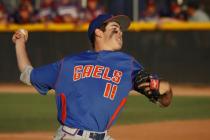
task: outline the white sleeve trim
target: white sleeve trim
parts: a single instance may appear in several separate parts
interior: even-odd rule
[[[29,65],[27,65],[22,73],[21,73],[20,77],[20,81],[21,81],[26,84],[29,85],[31,85],[30,78],[31,71],[33,70],[33,67]]]

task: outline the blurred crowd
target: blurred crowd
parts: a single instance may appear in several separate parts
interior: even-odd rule
[[[98,0],[87,0],[87,4],[85,8],[81,6],[81,3],[77,1],[73,0],[40,0],[40,4],[38,9],[35,8],[35,4],[34,0],[20,0],[20,1],[17,7],[13,10],[6,8],[6,4],[3,2],[0,3],[0,23],[14,23],[18,24],[45,23],[52,23],[50,22],[59,23],[72,23],[76,24],[80,23],[89,22],[94,18],[100,14],[104,13],[105,12],[103,6],[99,5]]]
[[[101,0],[86,0],[86,4],[82,4],[82,0],[40,0],[37,7],[37,1],[33,0],[19,0],[15,8],[8,5],[9,0],[0,0],[0,24],[14,23],[19,24],[45,23],[71,23],[78,24],[85,23],[89,22],[97,16],[103,13],[114,13],[114,11],[119,11],[124,15],[123,10],[119,8],[125,5],[123,0],[114,0],[118,2],[115,8],[112,3],[112,8],[108,8],[99,1]],[[144,21],[148,22],[153,21],[158,21],[163,18],[167,18],[172,20],[183,21],[206,22],[210,21],[208,14],[204,10],[203,4],[202,6],[199,0],[182,0],[180,3],[180,0],[168,0],[170,1],[167,6],[168,9],[166,13],[163,8],[159,6],[156,0],[139,0],[140,8],[143,2],[144,7],[140,9],[138,21]]]
[[[165,10],[163,7],[161,10],[160,6],[159,8],[155,0],[147,0],[146,7],[144,11],[140,14],[140,20],[147,21],[157,21],[161,19],[166,19],[166,18],[173,21],[182,21],[201,22],[209,22],[210,20],[209,15],[205,12],[204,7],[201,2],[200,0],[170,0],[170,1],[167,6],[168,10]]]

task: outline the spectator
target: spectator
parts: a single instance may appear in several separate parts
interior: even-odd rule
[[[89,22],[96,18],[97,16],[103,14],[105,12],[104,7],[103,8],[100,4],[99,6],[99,1],[97,0],[88,0],[87,3],[87,8],[82,10],[82,13],[81,18],[83,22]]]
[[[56,15],[56,11],[57,5],[53,0],[42,0],[39,11],[38,12],[38,21],[40,22],[44,22],[48,23],[49,22],[53,22],[54,19]]]
[[[140,15],[140,19],[146,21],[158,21],[159,20],[159,16],[157,8],[157,6],[154,0],[149,0],[146,6],[145,12],[144,10],[142,15]]]
[[[210,20],[209,16],[201,9],[200,8],[200,3],[198,1],[194,0],[190,0],[189,2],[188,0],[187,7],[187,13],[189,17],[188,16],[188,21],[197,22],[209,22]]]
[[[180,5],[176,2],[172,2],[170,5],[170,9],[171,13],[170,17],[176,20],[182,21],[186,21],[187,19],[186,11],[185,13],[182,9],[182,6]]]
[[[5,6],[4,5],[0,3],[0,24],[6,24],[7,22],[8,15],[5,9]]]
[[[29,14],[34,14],[35,10],[33,4],[32,6],[32,1],[30,0],[21,0],[20,3],[20,5],[24,5],[29,9],[27,10],[31,13]]]
[[[75,23],[75,25],[78,21],[79,17],[79,6],[75,3],[70,0],[60,0],[59,5],[58,3],[57,13],[58,15],[56,19],[56,22],[71,23]]]
[[[19,24],[27,24],[34,23],[35,21],[33,14],[30,8],[32,8],[28,5],[23,3],[20,3],[18,10],[16,10],[14,14],[11,16],[10,21],[11,22]]]

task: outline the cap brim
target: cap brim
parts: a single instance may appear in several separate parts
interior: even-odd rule
[[[121,29],[124,31],[128,29],[131,23],[131,21],[129,17],[125,15],[116,15],[118,16],[114,16],[105,21],[104,23],[111,22],[118,22],[116,23],[120,24]]]

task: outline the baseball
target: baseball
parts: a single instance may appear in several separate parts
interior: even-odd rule
[[[170,90],[170,86],[168,82],[166,82],[162,81],[160,84],[159,91],[161,95],[165,94],[168,90],[169,88]]]
[[[19,29],[20,33],[22,33],[24,36],[26,42],[28,39],[28,31],[24,29]]]

